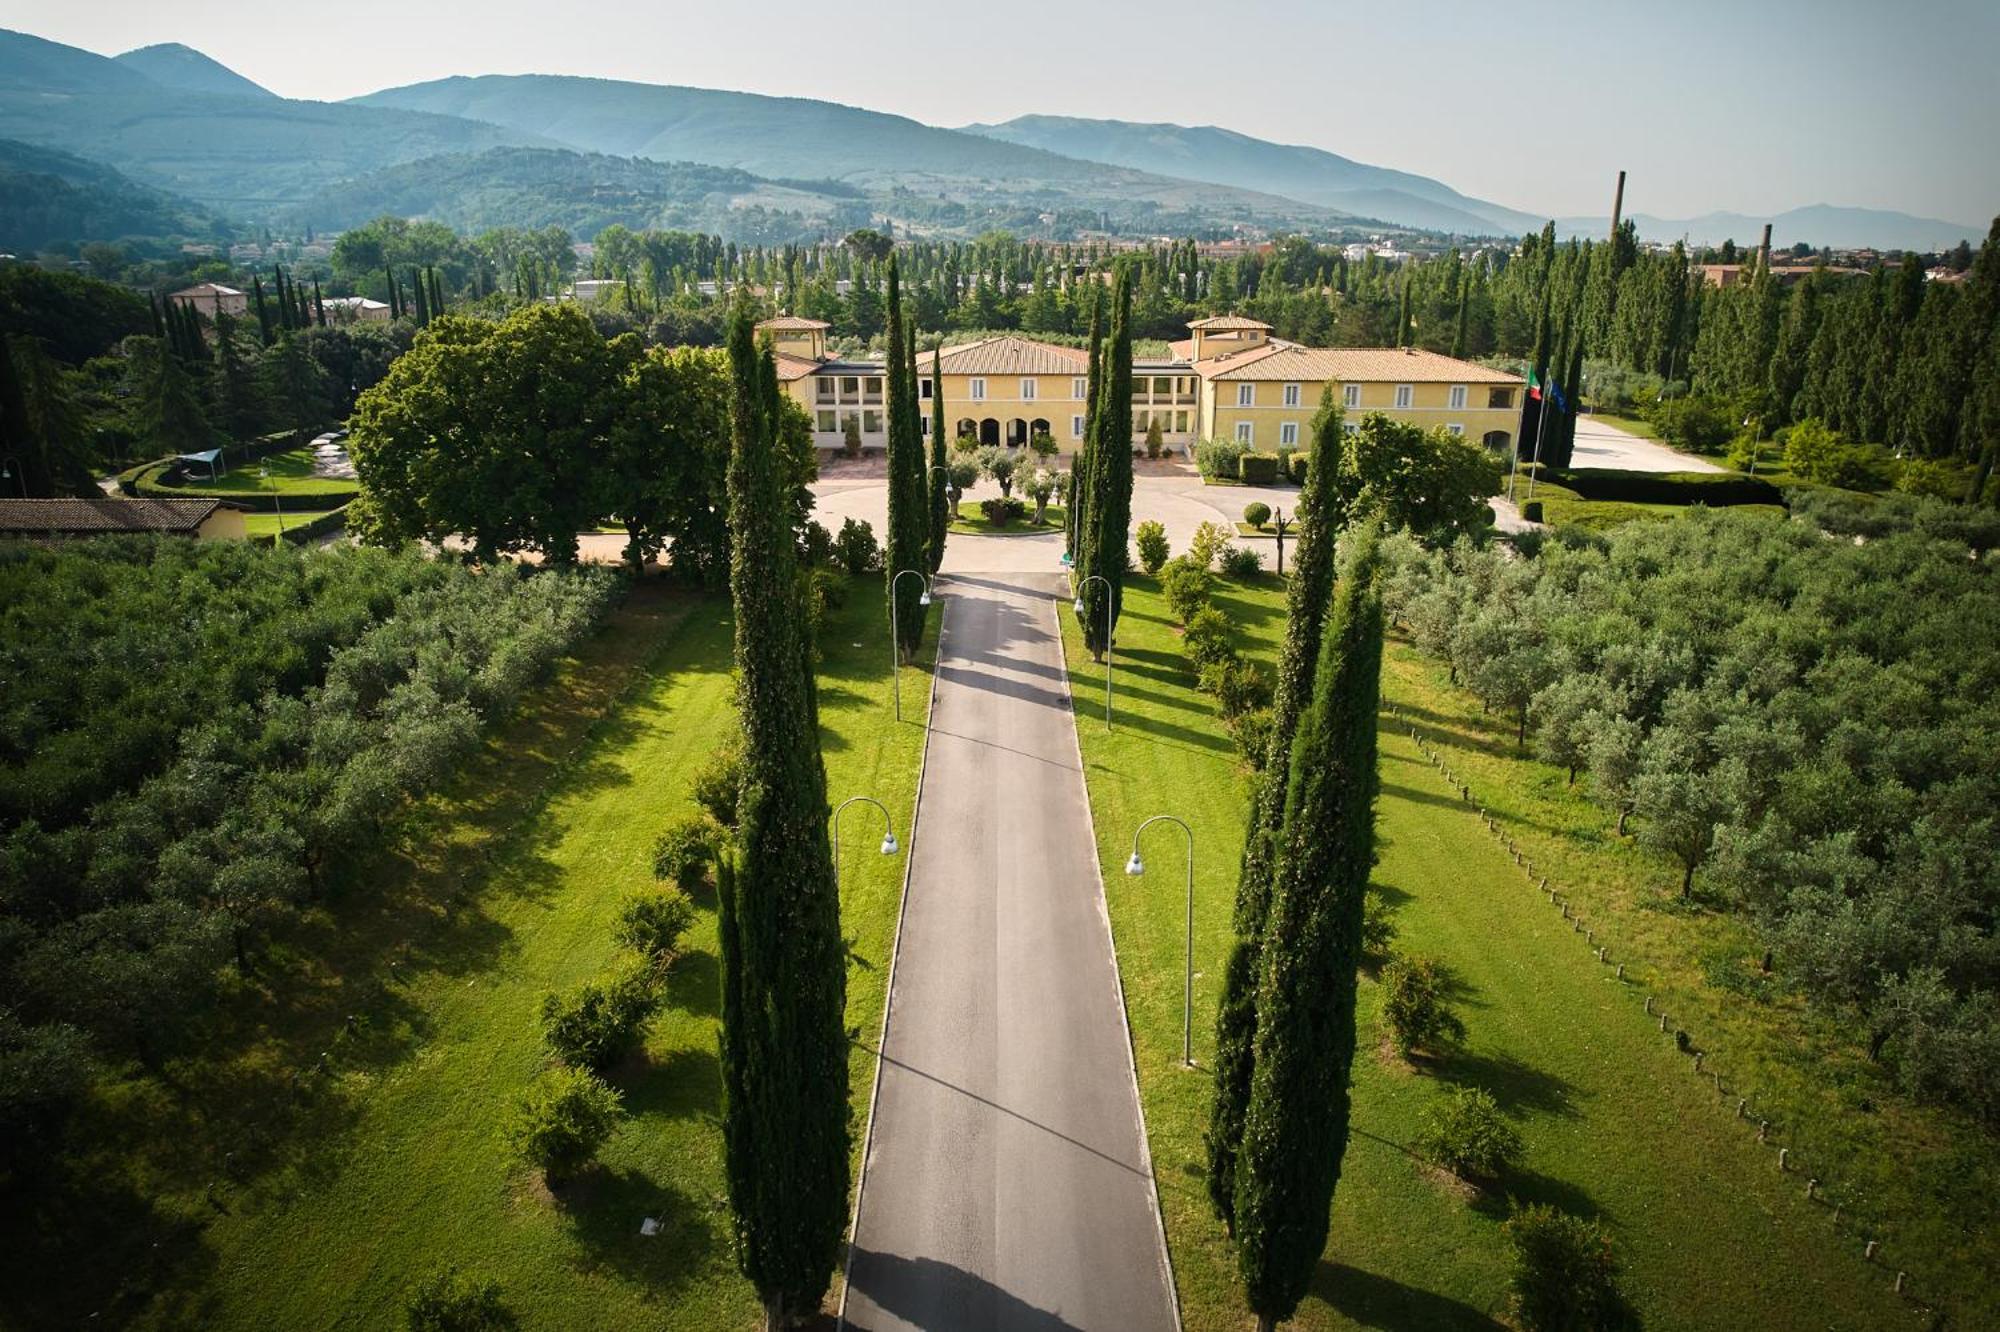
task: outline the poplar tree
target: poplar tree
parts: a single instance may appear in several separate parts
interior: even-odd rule
[[[1123,580],[1129,566],[1129,523],[1133,480],[1131,436],[1131,272],[1129,265],[1119,272],[1112,304],[1110,333],[1102,348],[1097,389],[1093,395],[1094,431],[1082,559],[1078,563],[1078,593],[1082,602],[1084,641],[1095,659],[1101,660],[1108,649],[1122,603]],[[1103,578],[1102,583],[1087,580],[1093,575]],[[1105,599],[1109,595],[1108,621]]]
[[[849,1189],[848,1066],[843,1024],[845,967],[836,884],[827,833],[828,809],[807,618],[790,519],[793,504],[779,446],[783,405],[770,346],[755,347],[749,302],[738,297],[730,324],[732,446],[727,477],[738,698],[746,744],[738,832],[718,863],[724,1154],[739,1265],[760,1296],[768,1329],[783,1328],[816,1310],[839,1258]]]
[[[930,491],[930,570],[933,574],[940,568],[945,551],[950,519],[948,493],[949,481],[945,430],[947,426],[941,371],[941,348],[934,348],[932,368],[932,425],[929,455],[930,463],[926,475]]]
[[[1264,1332],[1291,1316],[1309,1286],[1325,1247],[1330,1211],[1349,1134],[1351,1067],[1356,1044],[1356,985],[1365,892],[1373,860],[1378,698],[1383,626],[1375,535],[1365,531],[1341,578],[1322,640],[1312,696],[1293,743],[1264,951],[1259,961],[1255,1063],[1236,1175],[1235,1209],[1239,1264],[1249,1306]]]
[[[923,463],[906,340],[910,332],[902,316],[898,258],[892,253],[887,265],[887,406],[888,538],[885,550],[885,576],[893,606],[899,656],[907,661],[915,652],[923,632],[922,583],[919,579],[895,579],[896,574],[906,570],[926,571],[929,567],[930,526],[929,503],[921,483]]]
[[[1209,1194],[1219,1216],[1233,1233],[1237,1159],[1251,1087],[1259,966],[1270,899],[1272,874],[1285,813],[1286,787],[1295,732],[1311,701],[1327,609],[1334,589],[1336,537],[1346,518],[1337,483],[1345,445],[1344,410],[1328,383],[1313,423],[1306,477],[1297,505],[1298,526],[1285,630],[1272,706],[1271,737],[1262,776],[1252,799],[1239,872],[1233,923],[1235,938],[1227,963],[1218,1011],[1213,1101],[1206,1139]]]

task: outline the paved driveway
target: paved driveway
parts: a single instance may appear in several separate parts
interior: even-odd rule
[[[1677,451],[1663,444],[1647,439],[1586,415],[1578,419],[1572,465],[1579,468],[1601,468],[1640,472],[1719,472],[1725,469],[1707,460]]]

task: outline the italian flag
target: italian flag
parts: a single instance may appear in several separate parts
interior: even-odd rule
[[[1542,397],[1542,386],[1535,369],[1530,367],[1527,378],[1527,395],[1529,399],[1539,401]]]

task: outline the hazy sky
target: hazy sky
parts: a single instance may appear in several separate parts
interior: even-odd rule
[[[1333,3],[1323,0],[1096,3],[1092,0],[843,5],[607,0],[552,5],[543,0],[343,0],[309,5],[229,0],[6,0],[0,24],[108,54],[160,41],[186,42],[284,96],[331,99],[458,73],[562,73],[824,98],[948,125],[1042,113],[1215,125],[1434,176],[1466,193],[1540,213],[1605,213],[1617,168],[1629,170],[1627,209],[1676,218],[1719,209],[1760,215],[1815,202],[1888,208],[1980,226],[2000,211],[1999,3],[1994,0],[1775,0],[1638,5],[1621,0]]]

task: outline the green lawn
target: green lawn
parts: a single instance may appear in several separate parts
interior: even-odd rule
[[[329,511],[308,509],[297,513],[287,510],[282,513],[250,513],[245,516],[247,536],[276,536],[282,531],[292,530],[324,516]]]
[[[1052,503],[1045,510],[1043,523],[1038,525],[1034,523],[1032,501],[1025,501],[1028,510],[1020,520],[1004,525],[992,523],[985,516],[984,501],[961,501],[960,516],[950,524],[948,532],[971,535],[1001,535],[1043,533],[1063,530],[1067,518],[1064,506]]]
[[[352,478],[328,478],[313,476],[313,452],[307,446],[235,465],[213,481],[197,466],[184,489],[193,494],[237,495],[272,494],[306,497],[317,495],[350,493],[357,489],[359,483]],[[269,476],[259,475],[267,469]]]
[[[1378,888],[1394,907],[1399,947],[1441,959],[1454,974],[1471,1037],[1463,1052],[1420,1074],[1383,1053],[1376,985],[1363,975],[1354,1128],[1325,1257],[1299,1327],[1490,1327],[1503,1311],[1508,1260],[1501,1202],[1460,1198],[1409,1151],[1424,1109],[1454,1082],[1484,1085],[1508,1108],[1527,1143],[1524,1166],[1506,1184],[1513,1195],[1595,1215],[1609,1224],[1626,1271],[1625,1284],[1649,1328],[1889,1326],[1897,1313],[1886,1273],[1862,1265],[1859,1243],[1802,1198],[1803,1177],[1778,1174],[1774,1160],[1646,1017],[1639,989],[1613,981],[1402,732],[1384,725]],[[1213,1016],[1228,934],[1247,783],[1206,698],[1196,692],[1153,580],[1128,583],[1120,640],[1116,731],[1102,727],[1101,671],[1092,669],[1070,616],[1063,617],[1081,740],[1155,1167],[1186,1326],[1205,1330],[1244,1326],[1232,1250],[1209,1208],[1202,1171]],[[1159,811],[1187,818],[1196,836],[1195,1072],[1181,1069],[1183,926],[1179,837],[1170,827],[1151,831],[1143,879],[1122,873],[1136,823]],[[1267,575],[1247,586],[1223,583],[1216,603],[1240,626],[1244,650],[1270,659],[1282,626],[1281,582]],[[1400,647],[1384,680],[1387,696],[1413,702]]]
[[[643,1055],[613,1073],[630,1113],[592,1173],[554,1199],[510,1158],[500,1139],[514,1100],[545,1061],[535,1012],[543,992],[591,977],[614,958],[610,924],[622,892],[649,880],[650,846],[659,828],[689,808],[689,779],[731,725],[731,630],[726,599],[643,587],[549,689],[541,692],[446,797],[426,804],[378,890],[324,931],[323,1002],[309,1005],[309,1023],[360,1002],[367,1021],[357,1057],[339,1061],[324,1137],[288,1145],[285,1162],[228,1191],[207,1236],[213,1271],[196,1289],[151,1311],[157,1326],[394,1328],[412,1284],[445,1263],[498,1279],[522,1327],[755,1327],[759,1311],[731,1256],[719,1134],[718,981],[712,894],[699,897],[701,917]],[[831,799],[869,793],[889,806],[907,843],[928,705],[929,663],[903,670],[904,723],[892,720],[879,580],[861,579],[823,627],[820,708]],[[848,1023],[862,1034],[851,1060],[856,1166],[882,1012],[905,860],[879,856],[871,809],[849,810],[842,899],[851,956]],[[280,1032],[274,1042],[319,1048],[322,1032]],[[654,1238],[638,1234],[647,1215],[664,1223]]]

